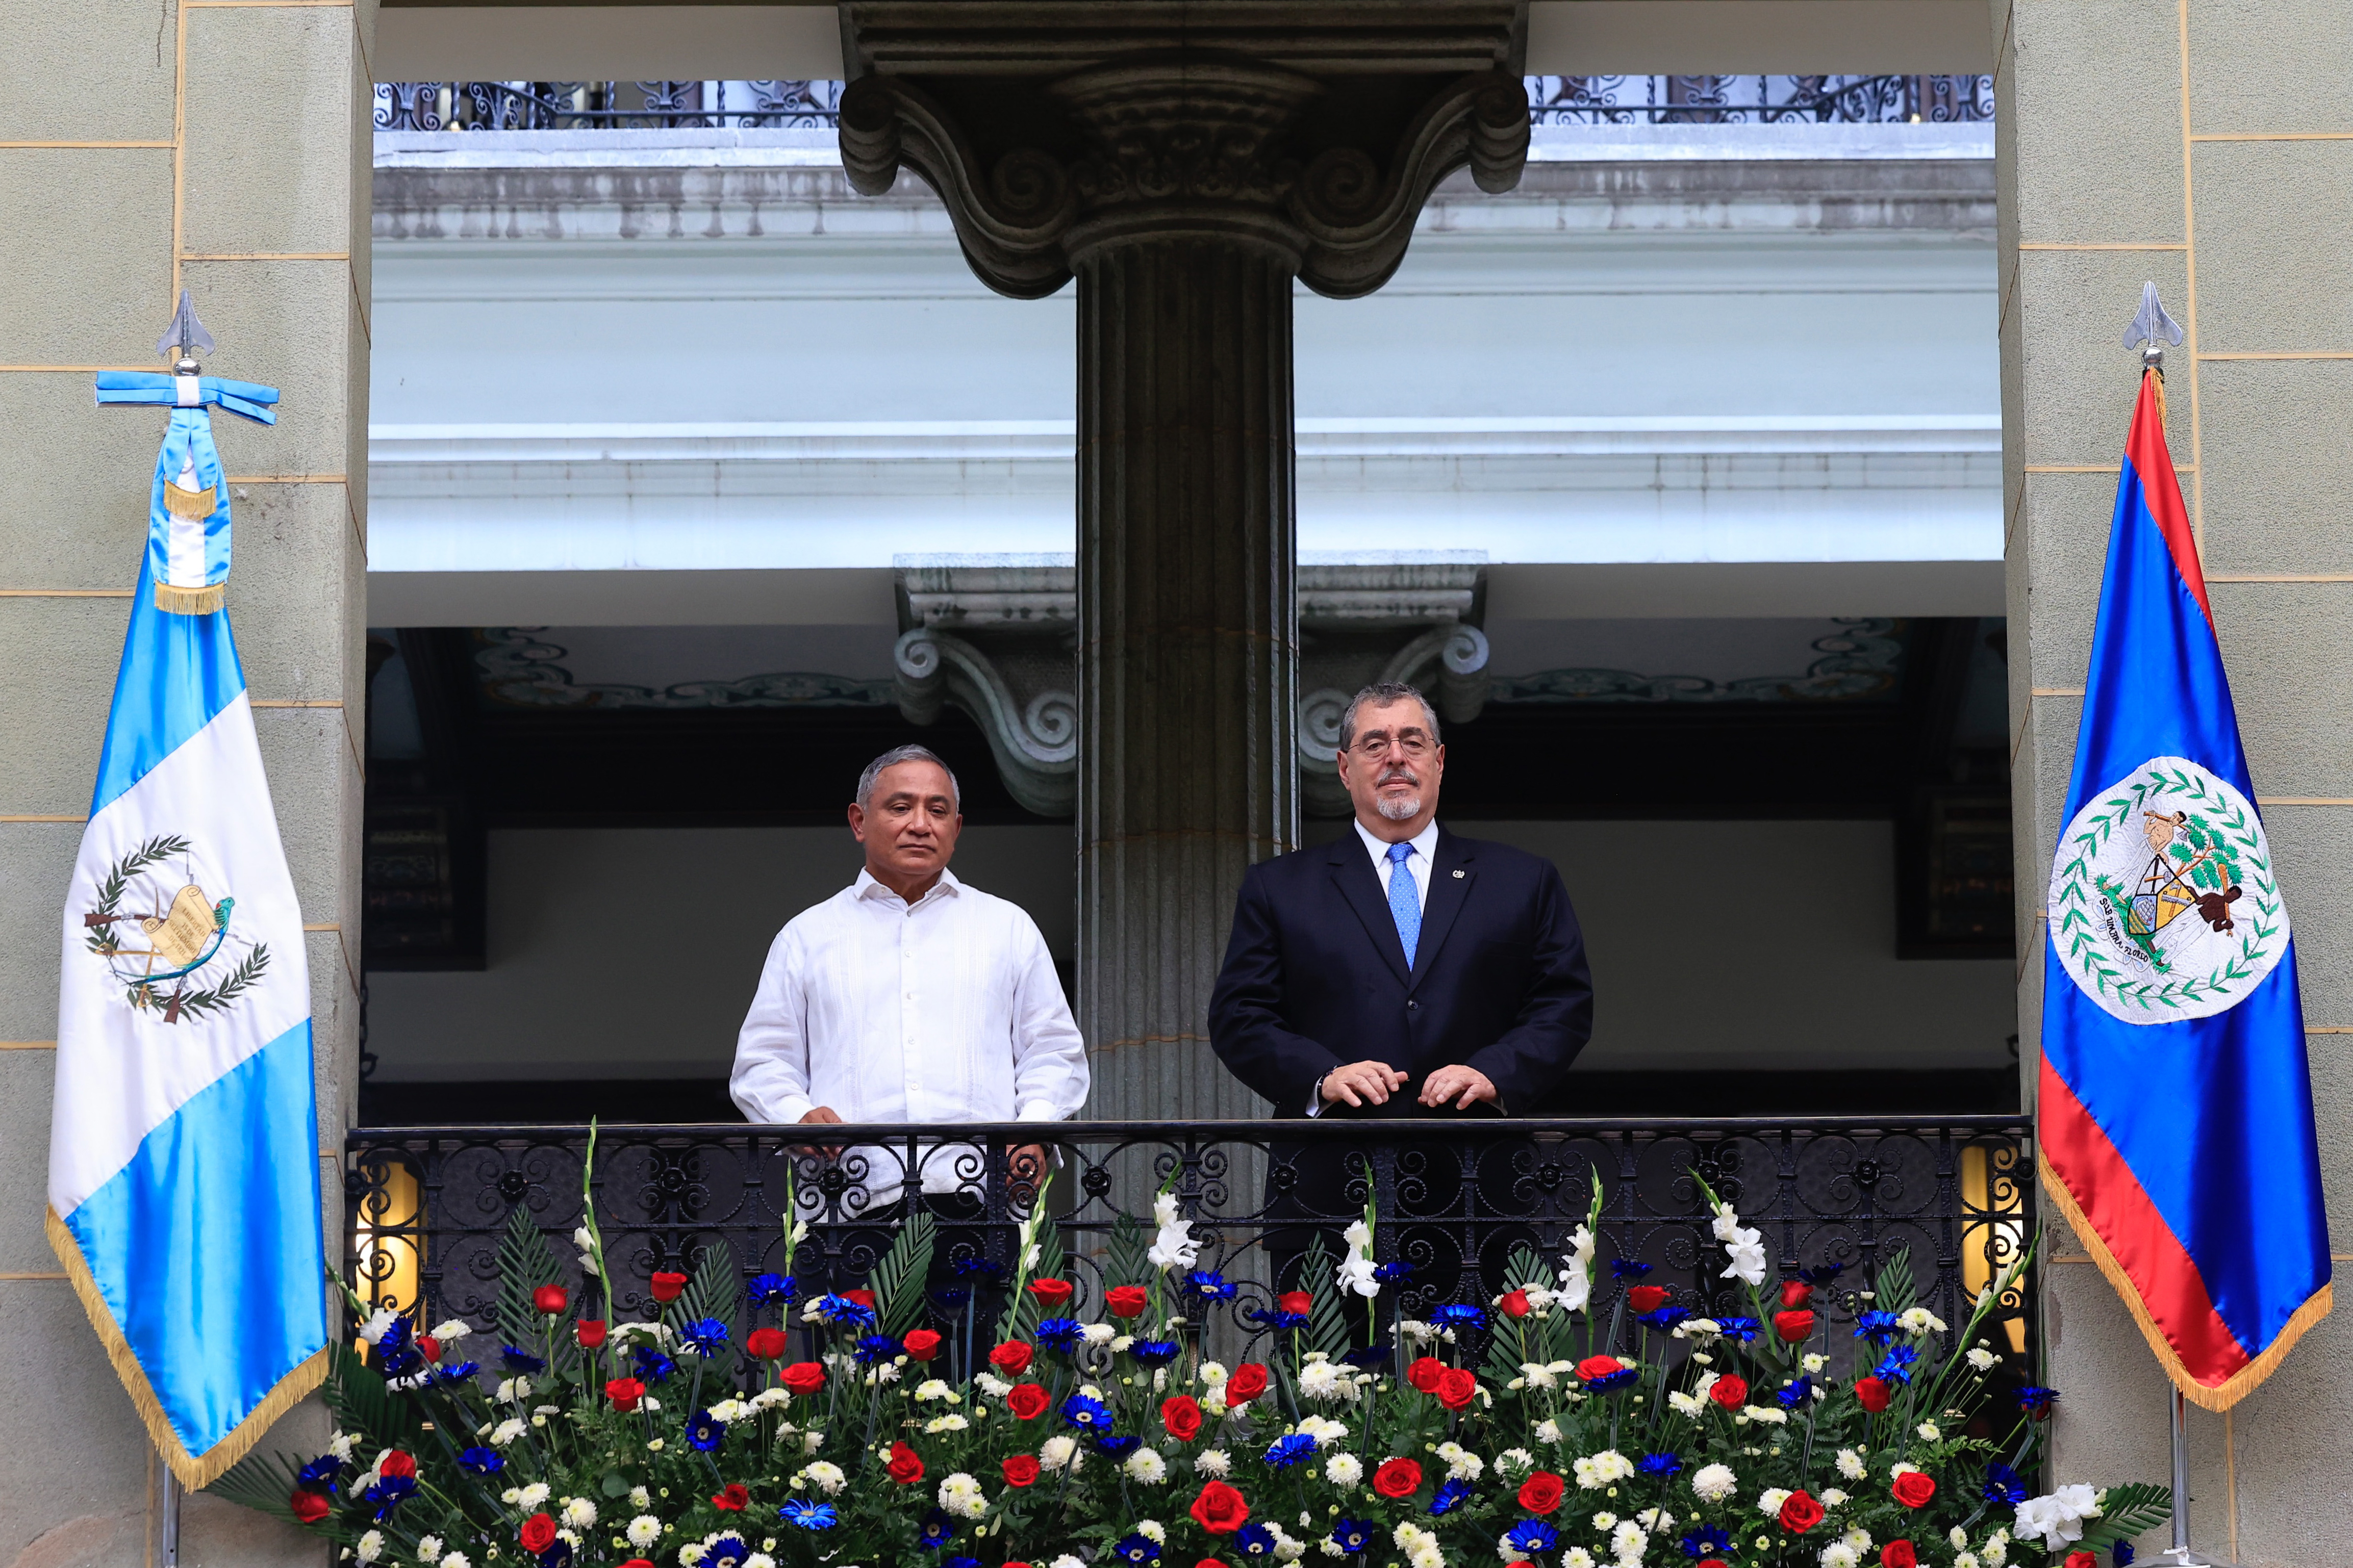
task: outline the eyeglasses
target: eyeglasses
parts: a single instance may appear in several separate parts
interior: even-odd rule
[[[1355,742],[1353,749],[1368,759],[1377,760],[1394,752],[1408,760],[1420,760],[1432,751],[1432,742],[1419,731],[1410,731],[1394,739],[1385,733],[1376,732],[1362,737]]]

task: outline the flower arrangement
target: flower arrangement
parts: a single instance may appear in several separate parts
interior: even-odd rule
[[[1519,1250],[1502,1295],[1404,1320],[1395,1305],[1403,1265],[1375,1262],[1376,1214],[1348,1226],[1344,1258],[1310,1247],[1303,1287],[1253,1310],[1267,1359],[1221,1366],[1204,1351],[1201,1322],[1240,1287],[1204,1268],[1178,1197],[1161,1194],[1151,1235],[1131,1224],[1111,1237],[1097,1310],[1082,1313],[1040,1194],[1024,1226],[1002,1317],[977,1323],[972,1291],[944,1321],[926,1321],[932,1226],[912,1218],[862,1290],[802,1291],[786,1237],[786,1272],[744,1279],[720,1248],[704,1253],[694,1274],[654,1273],[655,1318],[618,1324],[579,1316],[555,1254],[520,1214],[503,1247],[498,1321],[417,1327],[391,1310],[366,1319],[374,1365],[342,1352],[329,1399],[342,1430],[316,1458],[248,1459],[216,1489],[333,1540],[345,1562],[454,1568],[1223,1568],[1331,1559],[1349,1568],[1992,1568],[2046,1560],[2089,1568],[2167,1517],[2161,1488],[2071,1484],[2031,1497],[2052,1390],[1996,1400],[1980,1326],[2027,1258],[1991,1284],[1957,1335],[1915,1299],[1907,1261],[1894,1257],[1858,1297],[1852,1377],[1831,1373],[1827,1269],[1771,1280],[1759,1235],[1710,1193],[1715,1234],[1747,1311],[1704,1317],[1626,1259],[1598,1263],[1599,1206],[1558,1260]],[[607,1278],[593,1209],[576,1237],[589,1279]]]

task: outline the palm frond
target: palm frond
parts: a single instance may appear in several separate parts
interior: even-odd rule
[[[1311,1347],[1336,1360],[1349,1350],[1347,1323],[1342,1307],[1335,1268],[1324,1237],[1320,1233],[1313,1237],[1303,1258],[1303,1287],[1312,1296],[1307,1335]]]
[[[1916,1303],[1916,1289],[1910,1263],[1908,1248],[1896,1248],[1890,1251],[1879,1268],[1873,1286],[1874,1299],[1871,1304],[1875,1310],[1898,1313],[1908,1310]]]
[[[2121,1541],[2132,1539],[2169,1521],[2171,1514],[2170,1489],[2140,1482],[2107,1488],[2102,1500],[2103,1516],[2087,1523],[2079,1549],[2094,1552]]]
[[[920,1207],[914,1207],[869,1279],[869,1288],[873,1290],[880,1331],[898,1339],[919,1324],[924,1308],[926,1285],[935,1242],[934,1216]]]

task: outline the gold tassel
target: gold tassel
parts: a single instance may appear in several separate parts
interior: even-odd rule
[[[153,585],[156,608],[166,613],[192,616],[210,615],[224,609],[226,597],[226,579],[219,583],[195,588],[181,587],[159,581]]]
[[[185,490],[174,482],[166,481],[162,487],[167,510],[180,517],[201,520],[208,518],[220,507],[218,486],[196,491]]]
[[[45,1227],[51,1246],[152,1440],[185,1489],[195,1490],[209,1485],[246,1456],[273,1424],[305,1399],[326,1380],[330,1365],[330,1350],[323,1348],[290,1370],[238,1426],[202,1455],[188,1455],[94,1279],[73,1236],[52,1207],[47,1209]]]
[[[2146,373],[2151,381],[2157,415],[2161,434],[2166,425],[2166,405],[2163,370],[2158,367],[2152,367]]]

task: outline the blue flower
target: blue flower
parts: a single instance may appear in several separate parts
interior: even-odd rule
[[[1684,1468],[1683,1460],[1672,1451],[1648,1454],[1638,1461],[1637,1468],[1641,1474],[1656,1478],[1672,1478],[1681,1473]]]
[[[465,1448],[459,1457],[460,1467],[477,1474],[487,1476],[500,1473],[504,1468],[503,1457],[492,1448],[480,1446]]]
[[[1466,1482],[1457,1478],[1447,1481],[1439,1488],[1429,1507],[1429,1512],[1434,1516],[1443,1516],[1471,1499],[1474,1489]]]
[[[2130,1542],[2126,1541],[2116,1542],[2112,1550],[2112,1556],[2115,1568],[2128,1568],[2135,1559],[2135,1552]]]
[[[1377,1264],[1374,1272],[1374,1279],[1378,1282],[1392,1282],[1408,1278],[1411,1274],[1413,1266],[1402,1259]]]
[[[424,1364],[422,1354],[411,1348],[403,1348],[386,1352],[380,1352],[381,1369],[388,1378],[396,1378],[406,1375]]]
[[[438,1369],[436,1375],[438,1381],[446,1384],[452,1384],[465,1382],[473,1378],[480,1371],[479,1363],[468,1361]]]
[[[1067,1318],[1053,1318],[1039,1321],[1035,1335],[1040,1343],[1065,1354],[1071,1352],[1083,1333],[1083,1326],[1075,1320]]]
[[[1315,1439],[1310,1435],[1295,1434],[1279,1439],[1269,1447],[1264,1459],[1271,1468],[1282,1468],[1312,1457],[1315,1450]]]
[[[785,1503],[779,1510],[779,1517],[785,1521],[806,1531],[819,1531],[834,1527],[839,1522],[835,1508],[830,1504],[812,1502],[797,1498]]]
[[[375,1506],[375,1522],[384,1523],[401,1502],[416,1493],[417,1486],[414,1477],[397,1476],[379,1476],[378,1479],[360,1494],[361,1501]]]
[[[2047,1412],[2059,1392],[2052,1388],[2038,1385],[2028,1385],[2019,1389],[2018,1399],[2021,1411],[2030,1414],[2037,1414]]]
[[[1878,1310],[1866,1310],[1859,1316],[1852,1337],[1870,1340],[1874,1345],[1885,1345],[1899,1332],[1897,1313]]]
[[[894,1359],[899,1351],[899,1342],[890,1335],[876,1333],[862,1335],[858,1341],[853,1352],[857,1362],[861,1364],[872,1364]]]
[[[1638,1321],[1660,1331],[1669,1331],[1692,1317],[1691,1310],[1680,1306],[1665,1305],[1638,1316]]]
[[[1141,1439],[1134,1435],[1105,1435],[1095,1438],[1095,1446],[1098,1451],[1113,1459],[1123,1459],[1139,1447]]]
[[[1798,1278],[1809,1284],[1820,1286],[1831,1283],[1841,1273],[1846,1266],[1839,1263],[1830,1263],[1799,1269]]]
[[[375,1344],[378,1352],[386,1354],[401,1350],[408,1344],[413,1327],[406,1315],[397,1315]]]
[[[704,1357],[714,1355],[730,1339],[727,1324],[718,1319],[705,1318],[690,1324],[681,1331],[682,1339]]]
[[[752,1552],[749,1544],[740,1534],[731,1531],[719,1535],[702,1562],[709,1568],[722,1568],[722,1564],[741,1565]]]
[[[1681,1539],[1680,1546],[1688,1558],[1698,1560],[1729,1553],[1732,1541],[1728,1533],[1719,1526],[1708,1525],[1697,1528]]]
[[[543,1359],[512,1344],[501,1346],[501,1354],[505,1370],[516,1373],[535,1373],[544,1371],[546,1363]]]
[[[1465,1302],[1438,1306],[1431,1313],[1430,1322],[1440,1328],[1483,1328],[1486,1323],[1486,1314],[1481,1308]]]
[[[1261,1308],[1252,1314],[1259,1322],[1276,1331],[1294,1331],[1307,1326],[1310,1318],[1305,1314]]]
[[[1558,1542],[1558,1532],[1553,1526],[1540,1520],[1526,1520],[1514,1526],[1505,1535],[1505,1542],[1515,1550],[1531,1558],[1548,1553]]]
[[[1891,1348],[1872,1374],[1884,1381],[1893,1380],[1909,1384],[1912,1374],[1911,1369],[1919,1358],[1919,1352],[1910,1345],[1898,1345]]]
[[[1241,1555],[1247,1558],[1268,1558],[1273,1556],[1278,1539],[1265,1523],[1252,1522],[1241,1527],[1232,1537],[1232,1543]]]
[[[1998,1461],[1988,1464],[1982,1495],[1989,1503],[2015,1508],[2026,1500],[2027,1491],[2021,1477],[2010,1467]]]
[[[1098,1400],[1083,1394],[1071,1394],[1061,1406],[1062,1418],[1070,1426],[1092,1433],[1106,1432],[1110,1429],[1113,1418],[1105,1406]]]
[[[1611,1260],[1610,1267],[1613,1278],[1621,1280],[1638,1279],[1652,1271],[1652,1265],[1619,1258]]]
[[[954,1266],[955,1271],[959,1275],[981,1277],[990,1279],[1001,1279],[1007,1271],[1003,1264],[984,1257],[967,1257],[957,1258]]]
[[[962,1308],[973,1297],[969,1287],[950,1287],[930,1292],[932,1300],[940,1306],[952,1311]]]
[[[1628,1386],[1639,1381],[1640,1368],[1620,1366],[1617,1371],[1594,1378],[1584,1385],[1588,1392],[1606,1393]]]
[[[1336,1521],[1330,1536],[1332,1542],[1339,1547],[1344,1554],[1363,1553],[1373,1533],[1374,1526],[1364,1521],[1342,1518]]]
[[[1390,1361],[1394,1354],[1394,1346],[1386,1344],[1351,1349],[1340,1358],[1348,1364],[1360,1369],[1377,1367]]]
[[[979,1559],[964,1555],[944,1557],[940,1568],[981,1568]]]
[[[753,1278],[746,1285],[747,1303],[754,1309],[787,1304],[797,1299],[797,1284],[793,1277],[769,1272],[765,1272]]]
[[[1130,1345],[1128,1352],[1145,1366],[1156,1367],[1171,1363],[1181,1352],[1181,1344],[1176,1342],[1138,1339]]]
[[[828,1294],[818,1301],[816,1310],[819,1320],[830,1325],[840,1326],[873,1326],[877,1321],[874,1310],[835,1294]]]
[[[1753,1342],[1761,1331],[1760,1320],[1752,1317],[1730,1316],[1716,1320],[1723,1337],[1742,1343]]]
[[[1129,1534],[1116,1542],[1112,1549],[1113,1556],[1122,1562],[1132,1564],[1142,1564],[1157,1562],[1161,1554],[1161,1546],[1147,1536],[1138,1532]]]
[[[937,1551],[944,1547],[955,1534],[954,1521],[941,1509],[934,1508],[924,1518],[919,1532],[918,1545],[928,1550]]]
[[[302,1487],[315,1489],[328,1489],[343,1469],[343,1462],[332,1454],[319,1458],[303,1466],[299,1472],[298,1480]]]
[[[710,1452],[720,1448],[725,1435],[725,1426],[705,1409],[695,1414],[686,1424],[686,1435],[691,1446],[699,1451]]]
[[[1206,1300],[1229,1300],[1235,1297],[1238,1289],[1217,1271],[1196,1269],[1187,1274],[1180,1282],[1180,1289],[1184,1293]]]
[[[664,1381],[676,1370],[674,1361],[649,1346],[635,1347],[636,1374],[641,1380],[657,1383]]]
[[[1802,1407],[1810,1401],[1812,1387],[1810,1377],[1801,1375],[1788,1386],[1778,1391],[1776,1398],[1784,1409],[1795,1410]]]
[[[544,1552],[538,1554],[535,1560],[540,1568],[568,1568],[573,1559],[573,1549],[570,1542],[558,1537]]]

